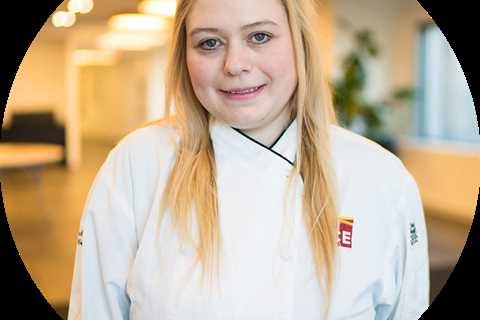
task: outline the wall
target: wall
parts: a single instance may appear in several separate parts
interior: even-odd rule
[[[432,213],[447,218],[468,224],[472,222],[479,190],[480,172],[480,151],[477,145],[476,150],[471,147],[463,148],[455,148],[450,145],[443,145],[439,143],[428,143],[411,140],[402,142],[400,150],[400,156],[406,166],[417,181],[425,208]]]
[[[337,76],[340,58],[344,56],[351,47],[352,43],[349,33],[343,30],[341,26],[340,19],[344,19],[351,23],[355,29],[360,29],[367,28],[372,31],[380,49],[379,58],[369,61],[367,65],[369,71],[367,79],[367,85],[365,97],[372,99],[377,99],[383,97],[386,92],[390,89],[392,81],[391,77],[392,59],[392,37],[394,30],[394,21],[398,12],[399,1],[387,0],[335,0],[332,2],[335,19],[334,26],[335,40],[333,49],[334,51],[334,61],[336,68],[334,70],[334,76]]]
[[[334,68],[334,77],[338,74],[339,59],[345,55],[351,47],[351,39],[348,33],[341,28],[339,22],[340,17],[347,19],[356,29],[366,28],[372,31],[379,48],[379,56],[367,62],[367,86],[365,92],[365,98],[376,102],[386,98],[395,88],[415,86],[415,77],[416,29],[418,25],[431,19],[423,8],[414,0],[404,0],[400,1],[394,0],[334,0],[333,4],[335,17],[335,31],[334,60],[336,68]],[[387,127],[390,132],[400,135],[410,133],[412,128],[413,106],[399,105],[394,108],[390,108],[386,119]]]
[[[146,109],[146,120],[151,121],[164,117],[165,104],[164,101],[165,97],[164,76],[166,66],[167,50],[166,46],[159,48],[152,51],[152,57],[148,75],[147,84]]]
[[[81,67],[79,71],[79,112],[82,138],[112,142],[116,142],[128,133],[142,125],[146,121],[147,83],[151,58],[151,54],[147,52],[129,53],[125,52],[116,64],[111,66],[95,66]]]
[[[400,149],[400,156],[417,181],[426,209],[435,214],[452,220],[470,224],[475,210],[480,178],[480,147],[475,145],[433,142],[411,138],[404,139]],[[415,58],[417,41],[416,30],[420,25],[432,20],[416,1],[410,0],[401,2],[400,10],[401,14],[395,22],[396,27],[394,37],[397,41],[393,42],[393,57],[398,63],[393,65],[394,83],[398,85],[407,84],[415,84],[415,70],[417,62]],[[405,133],[412,132],[414,125],[414,121],[409,121],[407,126],[403,125],[403,130],[396,130]],[[412,120],[413,115],[407,116],[404,112],[404,118]],[[402,67],[407,65],[412,67],[406,68]]]
[[[65,45],[61,42],[57,42],[41,41],[41,39],[35,39],[23,59],[12,86],[7,104],[5,115],[5,126],[9,125],[12,112],[49,111],[53,111],[57,120],[60,124],[64,124],[66,98],[65,77]]]

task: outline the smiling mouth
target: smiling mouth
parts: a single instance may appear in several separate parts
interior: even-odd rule
[[[264,87],[266,85],[261,85],[259,86],[239,89],[225,90],[220,89],[220,91],[227,94],[236,95],[242,95],[251,94],[256,92],[260,89]]]

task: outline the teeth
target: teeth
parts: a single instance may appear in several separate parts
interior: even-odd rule
[[[236,94],[245,94],[255,92],[260,87],[256,87],[254,88],[241,91],[229,91],[229,93]]]

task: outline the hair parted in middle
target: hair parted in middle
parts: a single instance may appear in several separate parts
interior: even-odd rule
[[[325,80],[320,60],[320,49],[313,22],[317,19],[317,9],[312,0],[280,0],[287,14],[294,49],[298,83],[289,103],[297,120],[297,155],[288,180],[289,190],[295,176],[301,176],[304,185],[302,198],[304,224],[308,234],[314,260],[317,278],[326,294],[328,314],[333,286],[337,240],[337,205],[335,177],[331,154],[329,129],[331,124],[337,124],[330,89]],[[190,241],[194,244],[191,234],[190,224],[192,212],[196,213],[197,229],[196,260],[201,262],[204,278],[208,274],[210,280],[219,273],[221,240],[219,226],[219,216],[217,199],[216,170],[213,145],[209,133],[209,114],[196,97],[189,76],[186,60],[187,30],[186,21],[195,0],[178,0],[165,78],[165,114],[178,130],[179,138],[173,166],[166,184],[161,203],[161,214],[170,209],[173,223],[183,241]],[[175,109],[174,117],[171,116],[172,103]]]

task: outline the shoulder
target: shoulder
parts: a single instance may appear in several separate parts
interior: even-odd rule
[[[351,131],[332,124],[330,134],[333,161],[341,200],[345,201],[341,207],[348,212],[356,212],[355,216],[360,220],[367,221],[378,230],[386,230],[387,238],[394,234],[408,242],[412,236],[412,225],[417,228],[418,237],[426,237],[423,207],[419,188],[414,178],[400,158],[377,143]]]
[[[178,138],[178,131],[174,120],[166,119],[161,119],[155,121],[149,122],[138,128],[130,132],[118,141],[110,153],[117,155],[120,157],[128,157],[132,160],[140,161],[143,158],[163,158],[171,156],[174,152]]]
[[[145,151],[154,149],[160,147],[163,149],[174,147],[178,139],[177,128],[174,120],[164,119],[149,122],[125,135],[116,145],[115,148],[120,149],[133,149],[136,151]]]
[[[120,139],[110,151],[102,166],[102,172],[116,171],[124,174],[129,173],[136,180],[145,173],[150,172],[150,176],[154,176],[160,170],[168,166],[175,154],[176,144],[178,140],[178,136],[176,126],[174,122],[163,119],[148,123],[130,132]]]
[[[347,129],[341,127],[337,125],[330,125],[330,135],[332,151],[332,154],[335,160],[349,165],[353,168],[360,169],[360,168],[367,169],[371,168],[377,170],[385,169],[392,170],[406,170],[398,156],[386,149],[376,142]]]
[[[374,190],[397,194],[403,190],[406,184],[415,184],[413,178],[399,157],[372,140],[337,125],[331,125],[330,130],[330,135],[333,161],[338,175],[350,181],[356,180],[358,184],[370,187],[374,192]]]

